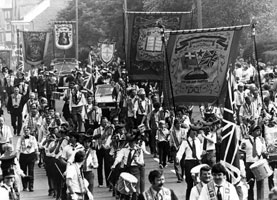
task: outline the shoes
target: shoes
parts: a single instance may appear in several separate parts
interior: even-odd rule
[[[101,188],[105,187],[102,185],[97,186],[100,188]]]
[[[52,196],[53,195],[53,191],[49,191],[48,194],[48,196]]]
[[[27,188],[23,188],[23,191],[27,191]]]
[[[168,167],[167,163],[165,166],[164,164],[164,168],[167,168]]]
[[[163,165],[161,164],[159,164],[159,168],[162,169],[163,169]]]
[[[156,154],[152,157],[157,158],[158,158],[158,156]]]
[[[31,188],[30,187],[29,192],[33,192],[35,191]]]
[[[182,181],[180,178],[177,182],[177,183],[181,183]]]

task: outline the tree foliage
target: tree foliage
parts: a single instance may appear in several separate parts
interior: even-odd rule
[[[208,27],[233,26],[234,25],[249,24],[253,16],[258,20],[257,32],[257,38],[269,41],[275,36],[276,19],[277,15],[276,9],[277,5],[275,5],[269,0],[202,0],[203,26]],[[88,47],[92,45],[96,46],[99,40],[108,39],[117,43],[116,49],[122,58],[124,54],[123,42],[124,33],[123,0],[79,0],[78,10],[79,12],[79,47],[80,52],[88,52]],[[195,4],[196,0],[127,0],[128,10],[143,11],[190,11]],[[56,20],[70,20],[75,21],[75,1],[71,1],[65,9],[61,11]],[[252,31],[247,31],[244,35],[242,45],[245,46],[250,41],[249,37]],[[196,21],[197,15],[197,9],[196,9],[193,16],[194,27],[197,27]]]

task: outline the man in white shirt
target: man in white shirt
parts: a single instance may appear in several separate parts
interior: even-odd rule
[[[184,172],[185,171],[181,169],[181,174],[179,171],[179,165],[177,161],[176,163],[176,155],[183,140],[184,140],[187,138],[186,131],[184,128],[181,128],[181,123],[179,119],[175,119],[173,124],[173,128],[170,132],[170,140],[169,140],[171,152],[172,152],[172,156],[174,159],[174,165],[175,173],[177,177],[178,181],[176,182],[181,183],[183,180]],[[184,168],[182,167],[183,161],[183,159],[181,159],[180,162],[181,168]]]
[[[212,171],[213,181],[212,181],[205,185],[203,187],[198,200],[208,200],[212,199],[223,200],[231,200],[229,199],[235,200],[239,200],[239,199],[238,195],[234,186],[225,180],[225,176],[227,175],[227,172],[225,168],[221,163],[217,163],[212,167]]]
[[[70,165],[68,165],[66,173],[66,182],[67,188],[68,200],[84,200],[84,197],[86,193],[87,195],[89,200],[93,200],[93,197],[91,193],[88,189],[87,186],[88,184],[83,174],[81,169],[80,169],[83,164],[85,160],[85,152],[81,150],[81,151],[76,152],[75,156],[74,157],[74,163]]]
[[[201,192],[204,185],[208,184],[211,180],[212,176],[211,175],[211,168],[207,165],[205,166],[203,166],[200,170],[200,182],[196,185],[193,187],[191,191],[189,200],[198,200]]]
[[[262,159],[262,153],[266,151],[266,145],[264,140],[265,139],[261,137],[261,127],[256,125],[254,125],[250,130],[252,134],[242,140],[241,147],[241,149],[245,150],[246,156],[246,163],[245,167],[246,173],[246,178],[250,188],[249,187],[248,194],[248,199],[250,200],[254,200],[254,191],[255,177],[250,168],[251,165],[256,162],[260,159]],[[261,188],[261,184],[258,180],[257,183],[257,191],[262,189]]]
[[[20,168],[23,170],[24,174],[28,175],[31,177],[29,181],[23,178],[22,181],[23,187],[23,191],[27,191],[27,187],[28,187],[30,192],[34,192],[34,165],[36,160],[38,160],[38,154],[39,154],[37,141],[35,137],[31,135],[31,132],[30,127],[26,126],[23,127],[24,135],[18,139],[16,149],[18,153],[19,158]]]
[[[193,179],[190,172],[192,168],[198,165],[201,158],[202,150],[202,145],[200,141],[197,137],[197,131],[191,127],[188,133],[189,138],[188,136],[187,140],[184,140],[181,145],[177,153],[176,158],[178,162],[180,162],[184,154],[185,156],[185,163],[184,167],[185,175],[185,179],[187,183],[186,200],[189,200],[190,192],[193,186]]]
[[[4,118],[2,117],[0,117],[0,154],[3,154],[4,152],[3,146],[7,143],[13,144],[12,143],[12,141],[13,135],[9,126],[5,124],[4,123]]]

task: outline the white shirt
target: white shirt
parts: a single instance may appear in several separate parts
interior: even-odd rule
[[[126,146],[128,147],[123,148],[120,150],[118,152],[115,159],[113,166],[114,168],[118,163],[123,162],[125,166],[126,165],[127,165],[128,158],[130,151],[130,147]],[[133,154],[136,152],[137,154],[138,155],[134,157],[131,163],[131,166],[138,166],[137,162],[138,163],[142,165],[144,164],[144,158],[143,151],[144,153],[143,146],[139,149],[138,150],[137,145],[134,149],[136,150],[132,150],[132,154],[131,157],[133,157]],[[136,159],[137,163],[135,161]],[[145,146],[144,147],[145,149]],[[137,150],[137,153],[136,151]]]
[[[213,141],[213,142],[210,141],[206,139],[204,140],[207,140],[207,146],[206,151],[213,150],[215,150],[215,145],[217,137],[216,138],[216,133],[215,132],[211,133],[213,132],[209,132],[207,136],[205,137],[207,137]]]
[[[62,153],[61,157],[65,159],[69,164],[70,162],[70,164],[74,162],[74,158],[76,153],[77,152],[81,150],[84,150],[83,144],[82,146],[80,143],[76,143],[75,147],[74,148],[72,144],[67,144],[69,145],[65,146],[62,152]]]
[[[81,166],[79,164],[75,163],[72,164],[67,166],[66,173],[66,179],[70,179],[72,180],[71,183],[72,184],[71,187],[74,193],[75,192],[80,193],[81,191],[80,184],[78,178],[78,173],[80,176],[80,168]],[[84,181],[84,178],[79,177],[80,178]],[[68,193],[70,192],[68,191],[67,191]]]
[[[194,188],[191,189],[191,191],[190,195],[189,200],[198,200],[200,195],[199,191],[198,190],[196,185],[192,187]],[[202,186],[207,185],[205,184],[202,182],[201,181]]]
[[[20,137],[17,142],[16,148],[17,152],[25,154],[29,154],[31,153],[38,152],[38,145],[37,141],[35,137],[31,135],[29,135],[29,139],[25,139],[24,136]],[[26,147],[26,149],[23,149],[22,142],[22,140],[24,140]]]
[[[252,136],[248,136],[250,137],[249,139],[244,139],[242,140],[241,147],[245,147],[244,148],[246,155],[246,162],[255,162],[259,160],[258,156],[254,157],[253,158],[253,153],[254,137]],[[264,152],[266,151],[266,147],[264,139],[261,137],[257,137],[256,140],[256,151],[259,156]],[[251,142],[252,140],[253,144],[253,146]],[[250,138],[251,138],[251,140],[250,142]]]
[[[229,196],[225,195],[225,188],[228,188],[227,184],[228,184],[225,180],[222,184],[222,187],[220,187],[220,191],[222,195],[222,199],[225,200],[229,200],[229,199],[230,198],[232,200],[239,200],[239,198],[235,188],[232,184],[229,183],[229,187],[230,191],[229,192]],[[207,185],[208,184],[204,185],[201,192],[198,200],[210,200],[209,192],[208,189]],[[218,189],[214,183],[213,183],[215,186],[215,196],[217,193],[217,189]],[[229,197],[229,198],[226,198],[228,197]]]
[[[186,131],[184,128],[181,128],[178,130],[174,128],[172,129],[174,130],[170,131],[170,146],[175,146],[177,150],[178,148],[179,150],[179,147],[181,144],[183,140],[187,138]],[[179,146],[177,146],[175,139],[176,138],[179,144]]]
[[[10,142],[10,141],[13,137],[13,135],[9,126],[4,124],[3,123],[2,130],[0,130],[0,143],[2,144]],[[1,134],[2,131],[2,136]]]
[[[0,192],[1,200],[9,200],[9,191],[7,189],[0,187]]]
[[[177,153],[176,158],[180,161],[182,159],[184,152],[185,154],[185,160],[194,160],[197,158],[193,158],[192,154],[192,150],[189,145],[187,140],[183,140],[181,145]],[[199,139],[199,138],[196,137],[195,140],[196,153],[196,157],[197,157],[199,161],[201,158],[202,151],[203,147]],[[191,137],[188,138],[188,139],[190,143],[192,148],[193,148],[193,142]]]
[[[98,166],[98,161],[96,153],[96,151],[91,149],[89,149],[85,152],[86,154],[86,162],[85,160],[84,165],[86,164],[86,166],[84,166],[84,170],[85,168],[86,170],[87,171],[92,171],[93,168],[97,168]]]

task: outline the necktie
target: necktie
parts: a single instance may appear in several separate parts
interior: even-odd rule
[[[204,138],[203,149],[205,152],[207,149],[207,139]],[[207,136],[207,135],[206,134],[206,136]]]
[[[131,166],[132,160],[132,156],[133,150],[130,149],[130,150],[127,160],[127,167]]]
[[[17,99],[17,95],[15,95],[15,103],[17,103],[18,97]]]
[[[193,139],[193,143],[192,156],[194,158],[196,158],[196,150],[195,139]]]
[[[257,155],[257,151],[256,142],[256,137],[254,137],[253,148],[252,156],[254,159]]]
[[[222,200],[222,195],[220,191],[221,186],[215,186],[218,188],[217,191],[217,200]]]
[[[17,198],[17,196],[13,188],[11,186],[10,188],[10,196],[12,200],[16,200]]]

